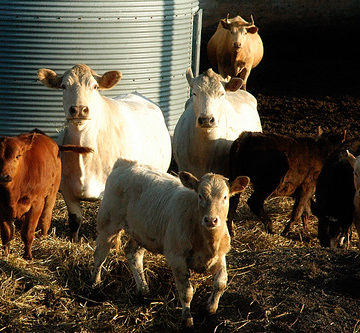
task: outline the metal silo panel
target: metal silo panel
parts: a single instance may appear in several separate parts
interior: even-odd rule
[[[109,70],[120,70],[123,74],[122,81],[113,89],[103,94],[112,97],[136,90],[160,105],[171,133],[174,128],[177,120],[183,110],[189,91],[185,76],[186,68],[191,65],[192,51],[192,39],[194,16],[198,10],[198,1],[189,0],[135,1],[0,1],[0,9],[1,14],[0,31],[0,135],[15,135],[37,127],[54,137],[65,122],[62,107],[62,92],[45,88],[37,80],[37,69],[42,68],[50,68],[61,74],[77,63],[85,63],[101,74]]]

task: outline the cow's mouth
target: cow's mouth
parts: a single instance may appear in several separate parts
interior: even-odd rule
[[[69,117],[65,119],[68,121],[80,121],[91,120],[91,118],[85,117]]]

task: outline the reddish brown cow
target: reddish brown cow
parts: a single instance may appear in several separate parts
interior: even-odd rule
[[[32,259],[32,253],[31,249],[34,238],[35,230],[38,224],[44,236],[46,236],[51,222],[52,210],[54,206],[61,179],[61,163],[59,151],[71,151],[81,153],[89,152],[89,148],[84,148],[76,146],[59,146],[49,137],[37,131],[13,137],[0,137],[0,231],[5,254],[9,253],[9,243],[13,237],[14,233],[14,228],[13,219],[21,220],[21,236],[25,246],[24,258],[28,259]]]
[[[307,226],[307,219],[311,213],[310,200],[315,191],[317,179],[329,154],[344,140],[344,136],[336,135],[321,135],[320,128],[318,137],[293,137],[282,135],[244,132],[233,142],[230,152],[230,180],[240,175],[248,176],[253,184],[254,191],[247,202],[250,208],[263,222],[267,232],[273,233],[273,223],[265,211],[263,205],[265,200],[270,197],[287,196],[293,197],[295,201],[290,220],[283,231],[283,235],[287,234],[295,223],[302,218],[305,230]],[[232,221],[238,201],[238,196],[231,198],[229,211],[228,226],[231,233]]]

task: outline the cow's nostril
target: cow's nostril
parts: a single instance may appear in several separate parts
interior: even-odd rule
[[[203,124],[204,120],[203,118],[198,118],[198,122],[201,126]]]
[[[69,110],[69,112],[71,115],[75,115],[77,110],[76,111],[76,107],[72,106],[71,106]]]
[[[86,106],[85,106],[82,111],[84,114],[88,114],[89,112],[89,108]]]
[[[210,121],[211,124],[215,122],[215,118],[213,116],[212,118],[211,116]]]

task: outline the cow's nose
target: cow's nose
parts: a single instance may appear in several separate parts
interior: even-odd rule
[[[202,127],[213,127],[215,123],[215,118],[213,117],[199,117],[198,120],[199,125]]]
[[[69,112],[72,117],[87,117],[89,113],[89,108],[87,106],[83,106],[82,105],[78,106],[72,106],[69,108]]]
[[[239,42],[234,42],[233,46],[234,44],[234,48],[241,48],[241,43]]]
[[[217,226],[218,222],[218,217],[214,217],[206,216],[203,218],[204,225],[209,228],[213,228]]]
[[[7,174],[8,175],[0,175],[0,183],[7,183],[12,181],[12,177],[11,176]]]

